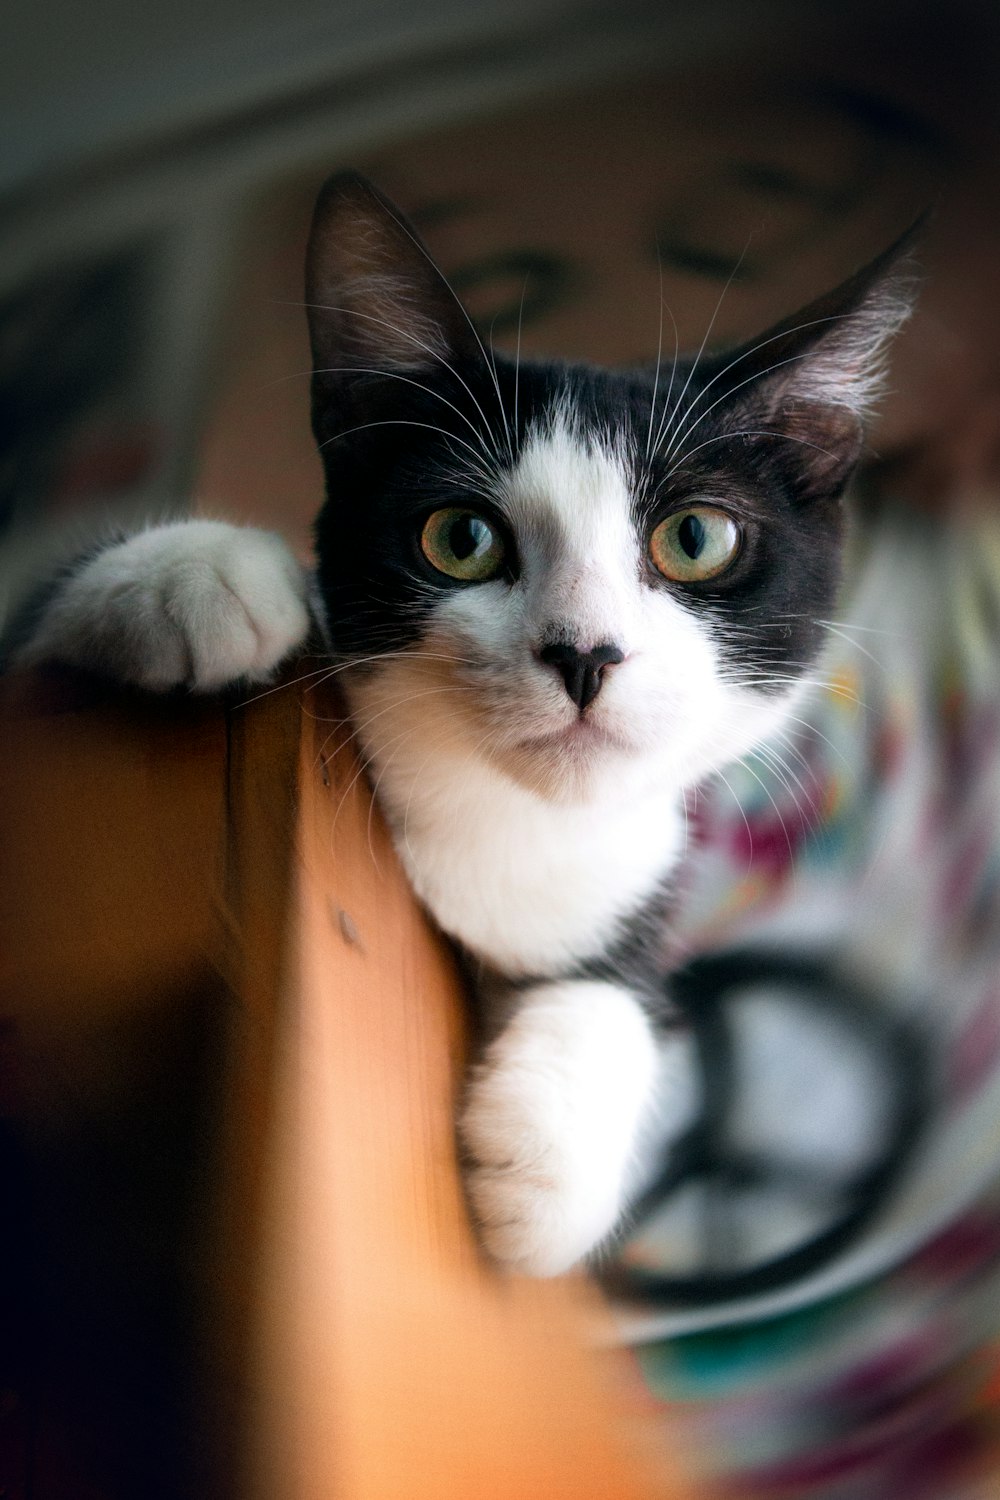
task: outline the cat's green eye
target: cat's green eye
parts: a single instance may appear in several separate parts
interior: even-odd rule
[[[739,526],[726,512],[710,506],[696,505],[669,516],[653,530],[649,544],[650,558],[657,570],[668,580],[679,582],[698,582],[714,578],[724,572],[734,561],[740,550],[741,534]]]
[[[496,576],[503,566],[505,555],[504,543],[496,529],[477,512],[459,508],[446,508],[434,512],[427,520],[421,533],[420,544],[425,556],[435,569],[452,578],[468,582],[485,581]]]

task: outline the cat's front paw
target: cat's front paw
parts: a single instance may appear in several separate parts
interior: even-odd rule
[[[570,1268],[609,1234],[621,1209],[619,1172],[609,1174],[589,1158],[586,1139],[575,1138],[570,1113],[557,1097],[540,1098],[540,1092],[514,1076],[486,1075],[475,1084],[461,1130],[469,1158],[466,1187],[484,1247],[494,1259],[511,1269],[537,1276],[556,1275]]]
[[[570,982],[541,987],[527,995],[524,1006],[493,1045],[473,1077],[459,1127],[467,1162],[466,1187],[484,1246],[495,1259],[512,1269],[541,1277],[563,1273],[610,1235],[619,1217],[638,1124],[655,1070],[655,1052],[645,1019],[632,999],[612,985]]]
[[[99,552],[68,577],[46,610],[23,657],[28,661],[57,659],[105,673],[121,681],[160,691],[182,685],[204,693],[238,680],[263,682],[287,654],[306,639],[310,624],[303,572],[282,540],[271,533],[214,521],[194,520],[152,528]]]

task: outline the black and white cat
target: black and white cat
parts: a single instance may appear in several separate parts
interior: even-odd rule
[[[337,663],[358,738],[410,881],[438,924],[461,947],[479,987],[489,1039],[470,1080],[459,1126],[470,1198],[487,1248],[502,1263],[537,1274],[559,1273],[602,1243],[617,1225],[637,1170],[642,1135],[656,1115],[681,1119],[690,1102],[680,1038],[660,1024],[665,1015],[662,935],[671,882],[685,849],[684,793],[758,744],[785,722],[818,651],[839,580],[841,495],[861,453],[863,419],[878,389],[883,349],[909,310],[908,280],[894,251],[743,349],[631,371],[511,360],[490,353],[410,226],[364,179],[348,173],[331,179],[319,198],[308,255],[307,294],[314,361],[313,424],[327,472],[328,498],[317,525],[317,572],[310,583],[278,537],[205,519],[152,528],[95,554],[64,579],[42,613],[23,657],[77,662],[149,688],[212,691],[236,680],[263,682],[319,621]]]

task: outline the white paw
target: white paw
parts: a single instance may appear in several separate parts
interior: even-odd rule
[[[613,986],[589,982],[566,982],[537,988],[527,994],[523,1007],[492,1046],[473,1078],[459,1131],[470,1162],[466,1186],[486,1249],[501,1263],[530,1275],[555,1275],[569,1268],[607,1237],[619,1218],[638,1128],[656,1070],[656,1055],[645,1019],[631,996]]]
[[[200,519],[153,528],[107,549],[89,561],[65,584],[49,608],[25,654],[28,661],[54,658],[105,672],[121,680],[158,691],[184,684],[197,691],[211,691],[236,680],[262,681],[309,633],[309,618],[303,572],[282,540],[271,533]]]
[[[484,1246],[494,1258],[510,1268],[538,1276],[556,1275],[570,1268],[610,1233],[621,1211],[621,1166],[592,1159],[588,1146],[592,1143],[570,1100],[553,1081],[548,1085],[515,1073],[486,1072],[475,1081],[461,1132],[473,1164],[465,1182]]]

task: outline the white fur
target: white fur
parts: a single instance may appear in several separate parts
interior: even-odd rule
[[[418,750],[425,766],[390,765],[378,788],[392,810],[397,843],[413,886],[444,930],[510,977],[552,972],[599,953],[615,938],[620,921],[647,897],[675,863],[685,840],[684,820],[671,789],[636,785],[626,773],[608,783],[601,796],[582,806],[543,799],[489,766],[463,762],[459,755],[443,755],[427,761],[426,749]],[[398,813],[404,790],[408,806]]]
[[[98,554],[73,576],[55,598],[24,656],[30,661],[52,658],[108,671],[121,680],[161,691],[184,684],[199,692],[211,691],[239,679],[261,682],[309,633],[305,575],[280,537],[258,530],[201,519],[152,528]]]
[[[532,1275],[553,1275],[567,1269],[607,1236],[619,1218],[636,1140],[658,1068],[657,1052],[644,1013],[627,993],[611,984],[581,981],[545,985],[526,992],[515,1016],[492,1045],[473,1076],[460,1125],[461,1138],[472,1161],[466,1184],[488,1250],[501,1262]]]

